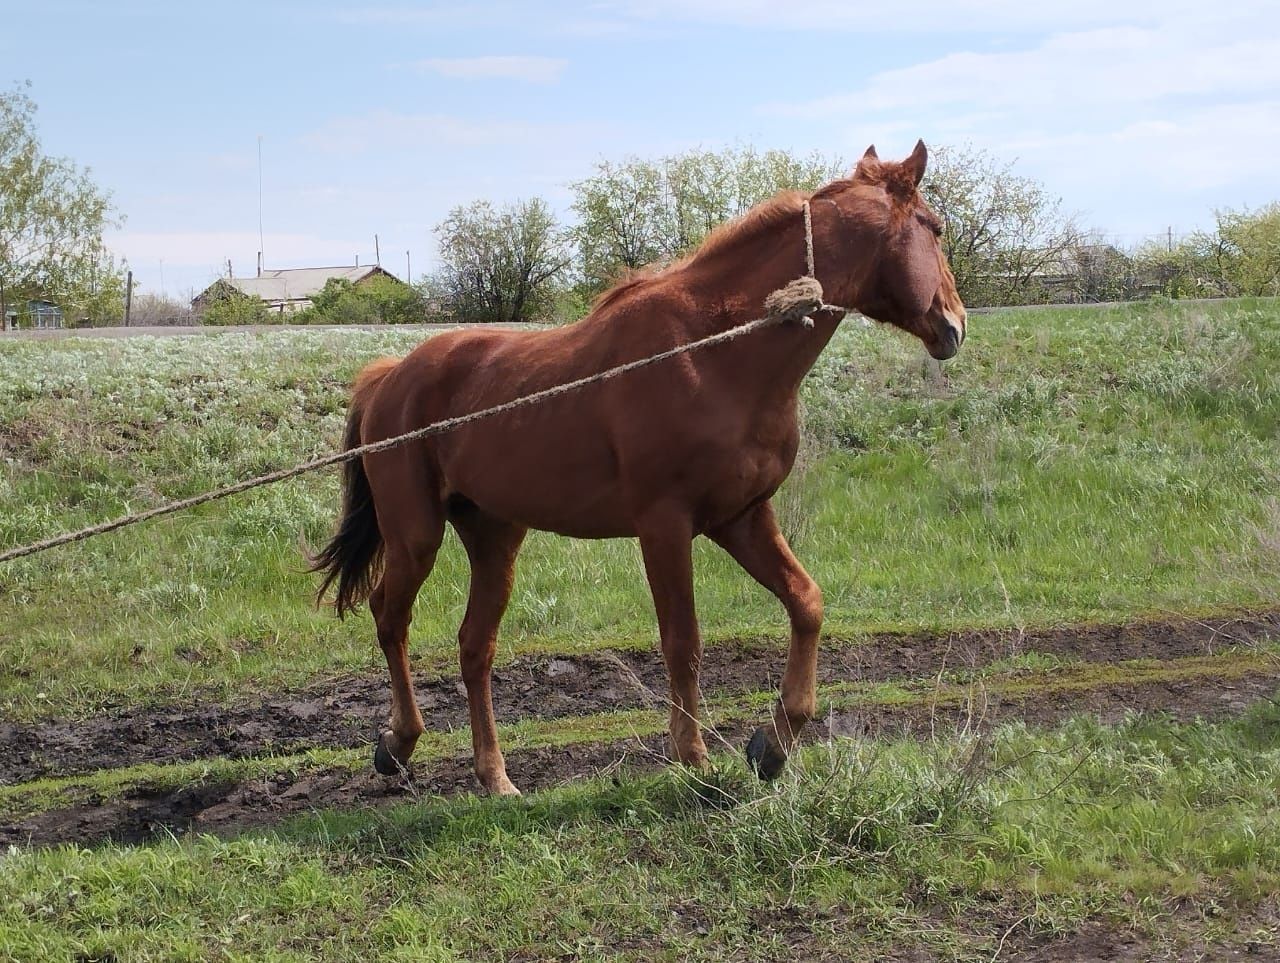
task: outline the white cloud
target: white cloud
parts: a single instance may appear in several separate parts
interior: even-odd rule
[[[1244,39],[1229,37],[1217,42],[1200,32],[1173,25],[1150,29],[1118,27],[1054,35],[1032,49],[992,53],[958,52],[927,62],[875,74],[858,89],[794,104],[773,105],[767,109],[794,116],[813,118],[892,111],[919,111],[955,106],[993,110],[1053,111],[1065,106],[1077,110],[1096,106],[1109,109],[1180,96],[1246,95],[1280,87],[1280,35],[1271,32]]]
[[[996,50],[971,46],[974,39],[954,41],[948,54],[871,73],[848,87],[806,100],[762,105],[763,115],[824,127],[833,148],[851,155],[873,140],[883,156],[902,156],[919,135],[931,143],[974,144],[1018,164],[1017,170],[1040,181],[1086,220],[1109,229],[1145,233],[1171,223],[1188,227],[1201,222],[1215,206],[1256,205],[1275,198],[1275,158],[1280,151],[1280,38],[1270,6],[1224,0],[1194,16],[1169,14],[1167,8],[1153,6],[1160,20],[1142,20],[1132,4],[1116,3],[1120,21],[1019,39]]]
[[[481,56],[466,58],[431,58],[418,61],[414,66],[421,70],[456,79],[508,79],[531,83],[548,84],[557,81],[568,65],[568,61],[563,59],[537,56]]]
[[[340,23],[362,26],[428,26],[433,27],[474,25],[486,22],[494,22],[493,17],[510,15],[510,8],[508,4],[456,3],[427,6],[351,6],[329,11],[329,16]]]
[[[1193,14],[1205,7],[1196,0],[1166,0],[1158,5],[1138,0],[1077,0],[1070,4],[1005,0],[915,0],[910,5],[853,3],[848,0],[790,0],[784,4],[774,0],[616,0],[611,11],[650,21],[690,21],[773,30],[858,33],[875,32],[915,33],[1056,30],[1126,22],[1143,22]],[[1267,0],[1217,0],[1215,14],[1234,7],[1267,13],[1273,5]]]
[[[198,232],[139,232],[123,231],[106,236],[107,247],[116,255],[126,258],[134,265],[152,265],[162,260],[167,267],[207,268],[216,274],[224,270],[226,259],[231,258],[237,275],[254,270],[260,236],[255,232],[220,231]],[[348,263],[363,244],[349,240],[338,240],[300,233],[267,233],[263,239],[269,266],[280,266],[285,263],[330,264]]]
[[[474,119],[439,113],[410,114],[380,109],[361,115],[336,117],[303,137],[304,142],[313,147],[336,153],[352,153],[406,149],[420,150],[443,147],[466,149],[493,147],[543,147],[553,144],[575,144],[604,138],[611,132],[604,124],[536,123],[520,120],[492,119]]]
[[[1131,193],[1150,191],[1214,192],[1222,206],[1238,203],[1227,188],[1274,177],[1275,158],[1280,155],[1280,99],[1265,102],[1229,104],[1165,114],[1089,132],[1054,133],[1016,137],[994,142],[994,147],[1009,156],[1020,155],[1052,173],[1057,183],[1079,182],[1082,196],[1101,166],[1109,170],[1109,179],[1125,184]]]

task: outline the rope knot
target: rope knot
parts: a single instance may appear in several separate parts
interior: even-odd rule
[[[809,315],[821,309],[824,303],[822,287],[815,277],[800,277],[789,282],[786,286],[773,292],[766,297],[764,304],[766,314],[769,318],[786,323],[801,322],[805,328],[813,327],[813,320]]]

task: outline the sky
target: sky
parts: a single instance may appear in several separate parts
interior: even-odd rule
[[[407,251],[414,279],[432,267],[435,225],[456,205],[541,196],[570,219],[571,183],[590,174],[596,162],[734,145],[781,148],[851,160],[873,142],[882,158],[906,156],[917,140],[987,150],[1047,187],[1081,223],[1129,244],[1153,235],[1211,226],[1215,208],[1257,206],[1280,198],[1280,16],[1274,0],[1040,2],[937,0],[868,4],[839,0],[605,0],[597,2],[238,2],[5,0],[0,17],[0,86],[30,80],[45,150],[89,167],[125,219],[107,243],[133,269],[139,290],[184,299],[206,286],[230,261],[237,276],[253,274],[259,247],[259,147],[262,245],[268,268],[372,262],[377,234],[383,266],[404,277]]]

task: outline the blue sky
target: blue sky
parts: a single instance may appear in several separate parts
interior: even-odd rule
[[[128,220],[108,240],[147,290],[181,297],[204,286],[230,257],[237,274],[252,272],[258,248],[258,137],[262,136],[265,246],[268,267],[371,261],[377,232],[384,265],[403,275],[407,249],[416,275],[432,265],[432,228],[456,204],[542,195],[567,215],[570,182],[588,174],[596,160],[744,143],[854,158],[873,141],[883,157],[904,155],[917,140],[984,147],[1046,184],[1083,223],[1128,241],[1166,230],[1187,231],[1211,223],[1213,209],[1280,200],[1280,24],[1274,0],[1033,3],[1024,0],[860,4],[835,0],[607,0],[592,2],[330,4],[287,2],[197,4],[124,0],[113,3],[43,1],[0,12],[0,84],[30,79],[46,149],[89,166]]]

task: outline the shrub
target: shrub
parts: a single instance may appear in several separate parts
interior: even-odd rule
[[[215,301],[204,310],[200,318],[202,324],[221,326],[263,324],[271,322],[272,316],[265,303],[260,298],[241,295],[230,295]]]

